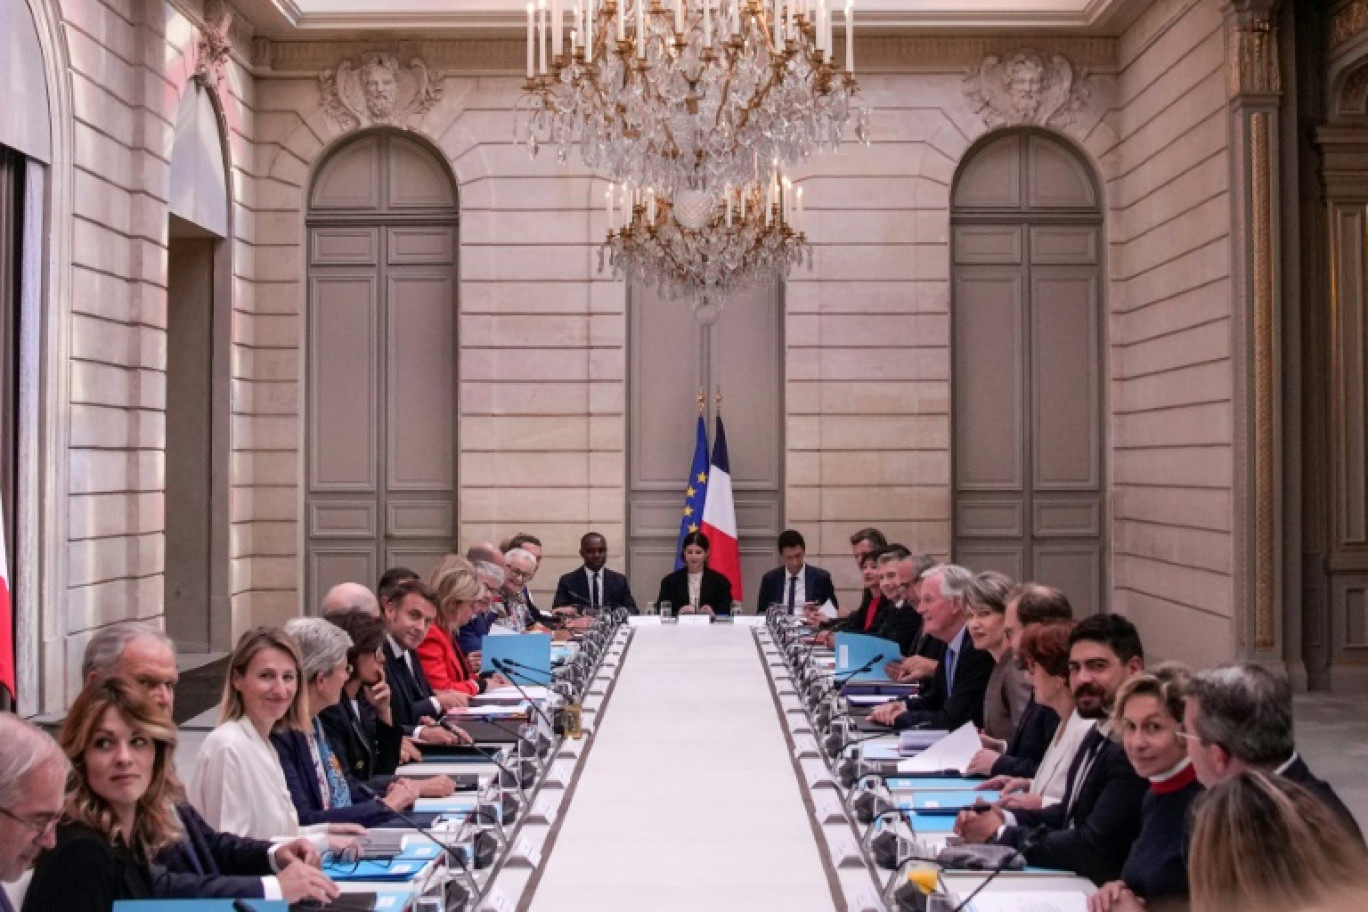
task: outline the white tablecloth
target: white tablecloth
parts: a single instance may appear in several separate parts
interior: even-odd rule
[[[742,626],[714,625],[707,627],[639,627],[531,905],[532,912],[599,912],[765,910],[832,910],[833,900],[752,633]]]

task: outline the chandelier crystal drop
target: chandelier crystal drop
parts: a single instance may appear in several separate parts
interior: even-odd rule
[[[651,189],[611,186],[604,192],[609,231],[599,253],[599,272],[609,267],[615,276],[625,276],[630,282],[656,286],[663,298],[714,299],[742,289],[786,278],[792,267],[806,260],[811,267],[811,251],[803,231],[802,188],[795,188],[775,170],[764,184],[753,182],[725,189],[719,196],[698,190],[682,190],[672,196]]]
[[[835,150],[853,118],[856,138],[867,143],[870,113],[854,78],[853,1],[844,5],[845,49],[842,67],[834,58],[832,21],[837,0],[770,0],[548,0],[527,7],[527,76],[516,108],[515,136],[535,158],[542,146],[552,146],[563,165],[576,149],[586,168],[614,181],[655,188],[667,196],[685,190],[721,191],[726,185],[763,184],[766,178],[756,163],[793,165],[815,152]]]

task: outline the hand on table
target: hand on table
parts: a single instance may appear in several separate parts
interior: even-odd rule
[[[1136,896],[1122,880],[1106,883],[1088,899],[1088,912],[1143,912],[1146,908],[1144,900]]]
[[[501,688],[513,686],[511,681],[507,677],[500,673],[493,673],[487,679],[487,688]]]
[[[282,844],[273,849],[273,856],[277,869],[284,869],[287,865],[297,862],[314,867],[319,867],[321,863],[321,856],[311,839],[301,837]]]
[[[461,743],[459,739],[453,732],[442,726],[434,724],[429,720],[425,720],[422,727],[418,731],[416,739],[421,743],[448,746],[453,746]]]
[[[403,811],[411,808],[419,796],[418,789],[409,779],[395,779],[390,785],[380,803],[395,811]]]
[[[408,736],[403,736],[401,743],[400,756],[399,760],[400,764],[422,762],[423,757],[421,751],[414,742],[414,739]]]
[[[999,791],[1006,795],[1028,789],[1031,783],[1031,779],[1002,775],[991,778],[976,786],[976,790],[990,790]]]
[[[974,810],[962,810],[956,818],[955,831],[966,843],[979,844],[988,842],[1005,822],[1005,818],[999,809],[986,804],[976,805]]]
[[[883,725],[893,725],[898,717],[906,710],[906,705],[900,701],[891,701],[875,708],[868,717],[871,721]]]
[[[966,768],[965,773],[970,776],[985,775],[990,774],[994,764],[1001,755],[996,751],[985,749],[977,751]]]
[[[899,674],[896,680],[906,682],[934,676],[938,662],[923,656],[914,655],[904,658],[900,664]]]
[[[1023,791],[1019,791],[1012,794],[1003,796],[999,803],[1000,806],[1010,810],[1040,810],[1043,806],[1043,796]]]
[[[455,783],[449,776],[441,775],[413,781],[418,789],[418,796],[424,798],[443,798],[452,795],[455,791]]]
[[[448,712],[456,708],[461,708],[469,705],[469,695],[464,693],[452,690],[440,690],[433,693],[444,711]]]
[[[292,905],[307,900],[313,900],[325,904],[336,898],[340,893],[339,887],[317,868],[297,861],[287,865],[280,870],[277,876],[283,900]]]

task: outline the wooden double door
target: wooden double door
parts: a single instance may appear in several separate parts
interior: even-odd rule
[[[1023,130],[992,138],[970,153],[958,176],[953,194],[952,396],[955,560],[976,570],[998,570],[1017,580],[1037,580],[1067,591],[1079,615],[1105,608],[1104,409],[1104,325],[1101,215],[1096,187],[1088,168],[1071,149],[1044,133]]]
[[[385,568],[403,564],[424,575],[453,546],[456,527],[457,419],[457,217],[455,188],[446,165],[431,150],[395,132],[365,134],[333,154],[314,181],[308,228],[307,395],[305,539],[305,606],[313,611],[326,590],[338,582],[353,581],[373,586]]]

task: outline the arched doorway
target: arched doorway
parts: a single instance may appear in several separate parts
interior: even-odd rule
[[[306,411],[305,606],[312,611],[325,591],[338,582],[355,581],[373,585],[386,566],[405,565],[424,575],[453,545],[456,527],[457,428],[457,195],[448,165],[425,144],[395,131],[364,132],[333,152],[318,170],[309,198]]]
[[[979,570],[996,569],[1018,580],[1039,580],[1068,592],[1079,614],[1105,608],[1104,362],[1103,245],[1099,194],[1089,168],[1072,149],[1054,137],[1038,131],[1015,131],[991,136],[968,153],[952,190],[952,398],[955,560]]]

